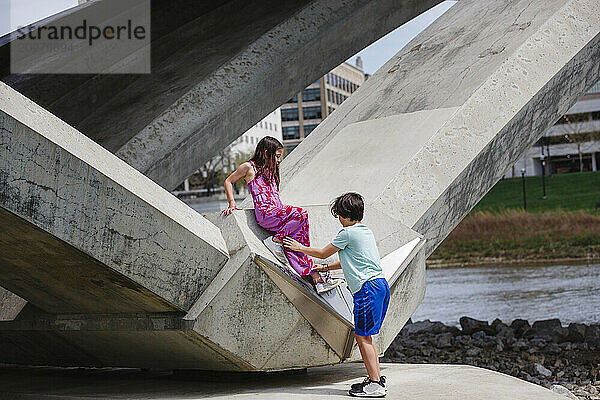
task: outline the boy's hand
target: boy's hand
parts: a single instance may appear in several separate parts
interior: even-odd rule
[[[316,265],[313,269],[313,271],[320,272],[327,272],[329,269],[327,264],[319,264],[321,265]]]
[[[288,237],[284,237],[283,239],[283,243],[285,247],[289,248],[292,250],[297,251],[301,251],[306,247],[297,241],[293,239]]]

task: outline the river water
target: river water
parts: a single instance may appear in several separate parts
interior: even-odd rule
[[[412,317],[413,322],[428,319],[456,326],[461,315],[491,322],[497,317],[507,324],[516,318],[527,319],[530,323],[534,321],[559,317],[563,325],[573,322],[590,323],[600,323],[600,264],[585,266],[503,266],[431,269],[427,270],[427,286],[425,298]]]

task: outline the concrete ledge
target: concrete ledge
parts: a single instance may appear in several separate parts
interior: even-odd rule
[[[4,84],[0,82],[0,222],[0,285],[49,313],[74,313],[83,312],[106,313],[185,310],[193,303],[229,257],[220,230],[182,202],[127,164],[64,122]]]
[[[9,321],[14,319],[19,313],[23,308],[26,305],[27,301],[5,289],[5,288],[0,287],[0,321]]]
[[[7,366],[0,367],[0,398],[21,399],[125,398],[134,399],[184,398],[189,399],[282,399],[348,399],[349,385],[363,379],[364,365],[357,363],[328,367],[311,368],[306,372],[261,374],[257,373],[205,373],[162,375],[144,373],[139,370],[109,369],[95,369],[85,370],[50,368],[34,368]],[[535,400],[560,400],[566,398],[544,388],[507,375],[475,367],[459,365],[436,365],[382,364],[382,371],[388,380],[388,394],[386,399],[427,400],[516,400],[520,399]]]

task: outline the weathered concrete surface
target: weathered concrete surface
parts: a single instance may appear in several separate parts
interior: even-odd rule
[[[355,344],[352,349],[345,347],[353,342],[353,327],[329,305],[327,299],[317,295],[287,267],[281,266],[261,242],[270,233],[256,225],[253,210],[243,210],[224,217],[216,213],[205,216],[222,230],[231,258],[212,283],[191,309],[185,319],[196,320],[193,330],[244,360],[258,370],[269,370],[336,363],[348,358],[355,359],[358,353]],[[390,335],[381,335],[382,345],[387,347],[412,313],[423,296],[425,287],[424,258],[417,256],[401,275],[396,283],[391,283],[393,292],[409,296],[411,300],[395,307],[396,316],[388,322]],[[416,233],[380,213],[368,211],[364,221],[382,229],[376,229],[376,239],[383,256],[419,236]],[[332,239],[340,228],[339,222],[331,216],[326,206],[313,206],[308,208],[312,244]]]
[[[335,301],[317,295],[288,268],[280,265],[261,242],[269,233],[258,227],[251,210],[237,211],[229,218],[213,214],[204,219],[147,178],[45,110],[2,84],[0,88],[0,210],[8,228],[1,230],[0,285],[22,296],[41,310],[27,306],[14,320],[0,323],[0,343],[11,348],[0,355],[0,360],[67,365],[116,365],[249,371],[300,368],[359,359],[358,350],[352,346],[352,326]],[[283,162],[282,200],[308,208],[313,245],[325,245],[340,228],[329,214],[326,205],[340,192],[355,190],[365,195],[367,211],[363,221],[373,229],[382,257],[392,257],[391,304],[377,343],[383,352],[425,295],[425,258],[530,144],[552,124],[598,76],[600,4],[592,0],[549,1],[545,2],[461,0],[452,10],[415,39],[325,121]],[[147,144],[156,139],[167,153],[154,152],[154,170],[178,176],[168,161],[180,144],[196,150],[204,134],[215,131],[218,118],[251,119],[237,98],[211,99],[199,88],[177,114],[167,118],[164,133],[188,122],[209,127],[193,133],[191,128],[164,141],[149,134]],[[255,87],[263,61],[253,64],[238,54],[236,68],[213,76],[204,83],[223,89],[238,72],[250,94],[280,95],[275,88]],[[305,13],[338,11],[336,17],[352,20],[381,2],[355,2],[356,8],[315,10],[316,2],[302,9]],[[291,19],[277,26],[274,37],[280,37],[306,21]],[[405,259],[396,259],[396,251],[409,243],[418,243]],[[280,53],[264,59],[282,67]],[[269,40],[257,39],[247,50],[259,45],[268,48]],[[222,139],[203,142],[211,150]],[[36,258],[26,253],[30,247],[43,256]],[[206,123],[200,121],[209,114],[217,118]],[[290,46],[302,54],[302,44]],[[231,86],[232,97],[241,88]],[[93,314],[121,314],[105,317]]]
[[[385,211],[394,218],[425,236],[428,256],[512,164],[567,110],[586,89],[600,78],[600,66],[596,61],[600,55],[600,36],[599,3],[593,0],[551,1],[483,1],[461,0],[412,41],[377,72],[288,156],[282,164],[281,196],[285,203],[327,202],[342,191],[355,190],[363,194],[371,206]]]
[[[261,242],[269,233],[256,224],[253,210],[243,210],[226,217],[214,213],[207,216],[223,233],[230,257],[189,309],[188,314],[158,312],[106,314],[68,314],[44,313],[37,310],[22,313],[13,321],[0,322],[0,343],[5,349],[0,356],[3,362],[26,364],[147,367],[152,368],[232,370],[276,370],[332,364],[360,358],[353,336],[352,318],[340,313],[334,298],[318,295],[288,267],[281,266]],[[425,286],[424,259],[422,250],[404,267],[396,281],[390,283],[394,303],[389,312],[390,317],[377,340],[380,347],[385,349],[422,299]],[[382,214],[369,211],[364,221],[377,228],[376,239],[385,253],[420,237],[415,232]],[[328,213],[327,207],[317,206],[310,212],[314,235],[332,237],[339,228],[339,222]]]
[[[13,320],[19,313],[23,308],[27,302],[20,297],[1,287],[0,288],[0,321],[6,321]]]
[[[68,125],[6,85],[0,82],[0,219],[2,226],[0,233],[0,285],[48,312],[126,312],[187,310],[229,257],[224,240],[216,227],[152,181]]]
[[[192,328],[192,323],[182,319],[182,313],[124,314],[81,314],[61,315],[43,314],[38,312],[9,322],[0,322],[0,343],[2,343],[2,361],[8,363],[37,365],[80,366],[104,367],[117,365],[127,367],[190,369],[205,368],[211,370],[249,370],[253,369],[237,357],[197,334]]]
[[[328,367],[310,368],[306,373],[284,374],[217,374],[159,375],[145,374],[138,370],[109,369],[88,371],[51,368],[28,368],[0,367],[0,399],[66,399],[81,398],[148,399],[180,398],[189,399],[309,399],[347,399],[349,386],[362,380],[365,373],[363,364],[354,363]],[[459,365],[429,365],[381,364],[382,372],[388,378],[388,393],[385,399],[450,400],[560,400],[566,398],[542,387],[499,373],[479,368]]]
[[[440,0],[303,0],[165,1],[152,1],[152,75],[67,75],[63,76],[9,75],[9,42],[0,47],[0,73],[1,79],[120,157],[167,189],[173,189],[194,171],[266,115],[310,83],[382,36],[440,2]],[[103,5],[91,3],[79,7],[89,9]],[[81,9],[75,8],[67,12],[76,13]]]

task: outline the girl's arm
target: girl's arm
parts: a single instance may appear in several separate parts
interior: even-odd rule
[[[313,257],[324,259],[329,257],[341,249],[334,246],[330,243],[326,247],[322,248],[308,247],[304,246],[295,240],[286,236],[283,240],[284,245],[292,250],[301,252]]]
[[[227,178],[224,183],[224,187],[229,206],[226,210],[222,210],[221,213],[225,215],[229,215],[233,210],[241,210],[237,206],[234,198],[233,189],[233,184],[240,180],[241,178],[245,178],[248,182],[253,177],[249,177],[250,173],[252,169],[248,162],[242,164],[229,176]]]

